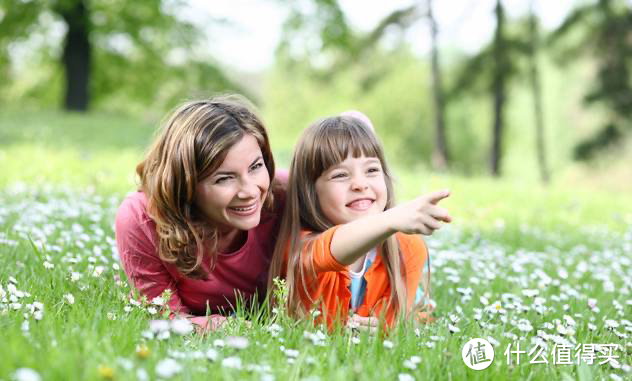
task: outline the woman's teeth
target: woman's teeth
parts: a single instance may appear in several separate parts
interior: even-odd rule
[[[258,204],[253,204],[253,205],[246,207],[231,207],[230,209],[241,212],[247,212],[255,209],[257,205]]]

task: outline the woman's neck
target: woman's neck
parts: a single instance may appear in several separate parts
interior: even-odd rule
[[[218,241],[217,246],[217,250],[222,253],[231,253],[236,251],[242,247],[245,243],[247,239],[247,231],[235,229],[228,231],[219,233]]]

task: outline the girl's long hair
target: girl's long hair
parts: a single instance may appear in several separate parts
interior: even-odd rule
[[[218,230],[195,205],[197,184],[215,171],[222,163],[229,149],[247,134],[255,137],[261,150],[270,180],[274,177],[275,168],[267,134],[263,124],[248,101],[243,97],[232,95],[184,103],[170,113],[142,162],[137,165],[136,171],[140,178],[140,188],[146,195],[148,202],[148,214],[154,220],[159,240],[158,254],[163,261],[174,264],[181,273],[192,278],[204,278],[208,275],[201,265],[206,254],[210,259],[210,270],[214,267],[217,255]],[[270,185],[263,210],[269,210],[273,201]]]
[[[296,147],[290,168],[288,189],[284,215],[269,274],[268,287],[269,292],[273,289],[273,278],[282,275],[287,252],[287,269],[286,278],[289,295],[287,301],[272,301],[276,303],[287,303],[287,312],[297,317],[306,316],[308,306],[304,306],[301,301],[301,296],[309,298],[312,304],[319,302],[310,298],[310,280],[316,280],[316,275],[312,265],[312,251],[303,249],[311,244],[313,237],[333,226],[321,210],[315,186],[317,178],[329,168],[343,161],[350,155],[356,158],[362,156],[379,158],[382,166],[387,189],[386,210],[394,205],[394,196],[392,176],[384,158],[382,146],[370,128],[359,119],[349,116],[338,116],[320,120],[305,130]],[[392,235],[381,244],[380,252],[387,270],[390,283],[390,296],[383,311],[393,308],[397,311],[406,311],[407,301],[404,264],[396,237]],[[301,229],[306,229],[314,233],[301,239]]]

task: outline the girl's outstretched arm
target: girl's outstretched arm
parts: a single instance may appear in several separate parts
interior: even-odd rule
[[[335,259],[341,264],[346,266],[354,263],[357,259],[382,242],[391,235],[397,232],[401,232],[409,234],[418,234],[431,235],[433,231],[440,228],[443,222],[450,222],[451,218],[447,210],[437,205],[439,201],[449,196],[450,192],[446,190],[431,193],[417,198],[380,213],[360,218],[339,227],[335,232],[331,242],[330,250]]]

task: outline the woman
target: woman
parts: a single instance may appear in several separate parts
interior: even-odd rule
[[[232,96],[185,103],[173,111],[144,159],[136,168],[141,181],[140,190],[127,197],[119,208],[116,220],[117,247],[127,276],[135,288],[150,300],[168,290],[172,291],[168,305],[172,311],[186,316],[203,331],[217,329],[232,311],[239,295],[247,302],[265,295],[267,274],[278,231],[282,211],[284,194],[274,176],[274,163],[266,131],[262,123],[243,98]]]

